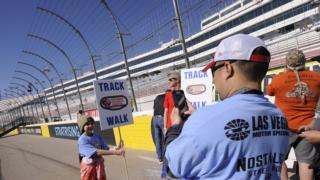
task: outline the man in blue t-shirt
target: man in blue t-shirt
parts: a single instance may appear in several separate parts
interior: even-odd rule
[[[281,166],[286,155],[288,142],[288,126],[283,114],[278,108],[267,100],[261,91],[261,82],[267,72],[270,59],[270,54],[262,40],[253,36],[241,34],[238,34],[222,40],[216,50],[214,60],[207,65],[202,71],[212,70],[214,83],[222,101],[216,104],[202,108],[191,115],[182,127],[178,109],[174,109],[172,115],[172,122],[173,126],[169,129],[166,135],[166,156],[170,170],[175,177],[187,179],[261,179],[280,179]]]

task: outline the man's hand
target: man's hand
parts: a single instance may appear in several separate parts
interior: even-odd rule
[[[299,127],[297,132],[299,132],[308,131],[312,129],[312,125],[304,125]]]
[[[315,144],[320,143],[320,131],[310,130],[312,131],[308,131],[302,132],[303,133],[299,134],[299,138],[300,137],[304,138],[311,143]]]
[[[182,120],[180,116],[180,112],[178,108],[174,108],[172,111],[171,116],[172,125],[177,125],[181,124]]]
[[[184,114],[189,115],[190,115],[197,110],[192,106],[192,105],[190,101],[187,101],[188,109],[188,111],[184,112]]]

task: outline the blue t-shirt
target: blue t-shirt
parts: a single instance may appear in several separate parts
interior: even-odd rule
[[[79,149],[79,153],[81,157],[85,157],[89,158],[95,153],[97,149],[103,149],[108,150],[109,148],[107,144],[104,141],[102,137],[96,134],[91,135],[93,136],[88,136],[84,133],[79,137],[78,141]]]
[[[215,179],[219,180],[230,179],[242,180],[253,179],[280,179],[280,175],[281,165],[288,149],[288,127],[287,122],[283,115],[278,108],[261,95],[251,94],[238,94],[226,99],[220,103],[202,108],[190,116],[184,125],[181,134],[172,142],[167,146],[166,155],[170,169],[175,176],[179,178],[192,179]]]

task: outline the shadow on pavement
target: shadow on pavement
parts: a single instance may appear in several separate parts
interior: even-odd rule
[[[36,156],[46,159],[50,161],[52,161],[66,167],[67,168],[69,168],[76,171],[79,171],[79,167],[76,167],[71,164],[66,163],[58,160],[54,158],[49,157],[38,153],[26,150],[18,147],[14,147],[9,145],[0,145],[0,147],[4,147],[17,150],[21,152],[30,154]],[[0,167],[1,169],[1,165],[0,163]],[[1,178],[0,180],[2,180]]]
[[[6,138],[16,136],[20,134],[14,134],[12,135],[6,135],[2,137],[0,137],[1,138]],[[2,180],[1,178],[0,180]]]

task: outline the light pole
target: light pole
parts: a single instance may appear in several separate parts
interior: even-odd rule
[[[30,51],[27,51],[23,50],[22,52],[30,55],[35,56],[39,58],[48,64],[53,68],[59,79],[62,87],[63,94],[66,104],[69,117],[70,121],[72,119],[71,116],[68,100],[66,96],[64,84],[60,74],[59,73],[56,67],[49,60],[38,54]]]
[[[185,59],[186,66],[189,70],[190,66],[189,59],[187,49],[185,42],[184,34],[180,16],[178,4],[177,0],[173,0],[174,8],[175,8],[176,20],[178,25],[179,31],[180,40],[182,45],[183,52]]]
[[[121,33],[118,23],[111,9],[108,5],[106,1],[105,0],[101,0],[101,2],[108,12],[113,21],[113,23],[115,26],[117,32],[118,38],[119,38],[121,47],[124,60],[129,82],[130,84],[132,96],[134,102],[135,110],[138,111],[137,106],[136,99],[132,82],[131,76],[127,59],[127,56],[124,44],[123,35],[123,33]]]
[[[54,89],[52,83],[47,74],[42,71],[42,70],[35,66],[31,64],[19,61],[18,62],[19,64],[23,64],[33,68],[35,69],[45,76],[49,83],[51,87],[53,95],[54,101],[54,103],[57,109],[57,112],[60,119],[61,117],[60,112],[58,106],[56,98]]]
[[[62,53],[71,67],[72,69],[73,75],[75,79],[76,86],[78,95],[80,100],[81,110],[84,110],[82,99],[78,83],[78,79],[76,73],[76,69],[73,64],[71,60],[64,50],[57,45],[47,39],[43,38],[44,37],[37,36],[33,34],[28,34],[29,37],[35,38],[44,42],[50,45],[55,48],[61,53]]]

